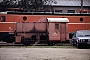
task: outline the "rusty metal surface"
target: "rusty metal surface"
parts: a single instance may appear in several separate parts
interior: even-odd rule
[[[69,40],[69,36],[68,27],[68,23],[66,23],[66,40]]]
[[[37,35],[34,33],[19,33],[16,35],[20,36],[24,36],[26,38],[31,38],[32,35]]]
[[[60,28],[60,34],[61,38],[60,39],[61,41],[65,41],[66,36],[66,32],[67,28],[66,27],[66,23],[61,23],[60,26],[61,30]]]
[[[22,23],[22,27],[23,27],[22,31],[25,32],[30,32],[34,30],[34,23]]]
[[[21,43],[21,36],[15,36],[15,43]]]
[[[46,29],[46,23],[36,23],[35,26],[36,31],[39,32],[46,32],[47,27]]]
[[[34,23],[17,23],[16,32],[29,32],[33,30],[34,28]]]
[[[15,23],[11,22],[13,23],[9,22],[8,23],[6,22],[1,22],[0,25],[0,32],[14,32],[15,28]]]
[[[60,31],[55,29],[55,23],[49,23],[49,40],[60,40]]]
[[[62,41],[66,42],[64,41],[69,40],[68,29],[68,24],[65,22],[50,22],[49,21],[49,26],[47,25],[48,23],[42,22],[27,22],[29,23],[25,22],[23,23],[17,23],[17,28],[16,32],[20,32],[17,34],[20,36],[25,36],[23,37],[31,39],[32,37],[32,35],[36,35],[36,39],[40,40],[40,37],[41,33],[44,34],[42,32],[46,33],[45,34],[45,36],[48,28],[49,36],[49,41],[53,41],[64,42]],[[40,34],[37,34],[38,33]],[[46,38],[47,40],[47,37]]]
[[[17,23],[16,32],[45,32],[46,30],[46,23],[38,23],[40,22],[36,23],[31,22],[33,23],[30,22],[28,23]]]
[[[69,40],[68,28],[67,23],[49,23],[49,39],[50,41],[54,41],[65,42],[67,40]],[[55,24],[59,24],[59,28],[57,29],[55,28]]]
[[[16,32],[22,32],[22,23],[17,23],[16,26]]]

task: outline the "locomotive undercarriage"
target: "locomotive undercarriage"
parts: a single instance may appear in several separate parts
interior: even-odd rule
[[[54,42],[49,41],[49,38],[48,33],[45,32],[33,33],[28,32],[30,33],[25,32],[27,33],[23,32],[21,33],[10,34],[8,33],[0,33],[0,41],[6,42],[9,43],[14,43],[14,41],[17,45],[17,43],[27,45],[34,44],[32,45],[39,44],[47,44],[51,46],[55,44],[56,43],[60,43],[60,41],[56,42],[52,43]],[[16,42],[15,38],[16,40],[16,36],[20,36],[21,38],[22,39],[18,41],[20,42]],[[29,36],[26,36],[27,35]]]
[[[7,43],[11,43],[15,42],[15,34],[11,34],[8,32],[4,32],[0,33],[0,41],[7,42]]]
[[[15,40],[19,42],[16,42],[17,43],[21,43],[25,45],[33,44],[44,43],[48,43],[49,39],[48,41],[48,34],[47,36],[46,32],[33,33],[29,33],[31,32],[27,33],[23,32],[24,33],[17,33],[16,37],[17,35],[17,37],[20,36],[21,42],[19,39],[19,41],[18,40],[19,38],[17,40]]]
[[[21,34],[21,40],[22,41],[16,42],[15,39],[16,35],[14,34],[4,33],[0,33],[0,41],[6,42],[9,43],[14,43],[12,42],[18,43],[22,43],[26,45],[33,44],[37,42],[40,43],[44,43],[48,42],[48,35],[45,33],[38,33],[32,34],[34,33],[29,33],[31,36],[27,37],[26,37]],[[24,33],[24,35],[27,34],[28,34],[28,33]],[[18,35],[16,36],[20,36],[20,34]]]

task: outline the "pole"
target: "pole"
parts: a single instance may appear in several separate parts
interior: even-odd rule
[[[81,10],[83,10],[83,0],[81,0]]]

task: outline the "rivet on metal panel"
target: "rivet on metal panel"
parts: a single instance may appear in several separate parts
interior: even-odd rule
[[[14,29],[11,27],[9,27],[9,30],[12,31]]]

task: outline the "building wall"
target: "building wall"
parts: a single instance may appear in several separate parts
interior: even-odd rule
[[[71,7],[67,6],[67,7],[62,6],[64,7],[56,6],[54,8],[53,6],[53,11],[57,13],[64,13],[68,13],[68,10],[75,10],[75,13],[77,13],[79,9],[80,11],[81,7]],[[88,10],[89,10],[89,7],[83,7],[83,9]],[[61,11],[57,12],[55,11],[57,10],[62,10],[62,12]],[[52,11],[49,7],[50,11],[51,13]]]

